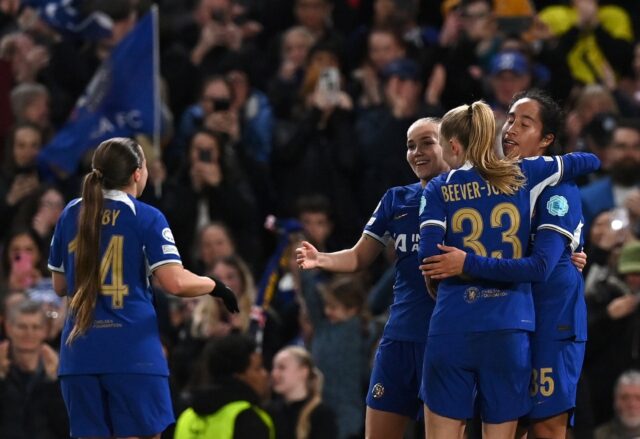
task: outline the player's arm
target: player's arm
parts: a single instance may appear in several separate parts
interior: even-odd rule
[[[423,193],[419,215],[420,231],[419,251],[418,252],[420,260],[439,254],[438,245],[442,244],[446,231],[446,213],[443,199],[442,199],[435,180],[431,180],[427,185]],[[423,273],[428,293],[435,299],[437,294],[437,279],[427,274]]]
[[[52,280],[53,288],[56,294],[60,297],[66,296],[67,292],[67,284],[66,279],[64,273],[59,272],[55,271],[52,271]]]
[[[601,164],[597,156],[591,153],[571,153],[560,156],[562,169],[560,181],[565,181],[572,180],[581,175],[585,175],[598,170]]]
[[[369,266],[384,249],[383,243],[364,233],[352,248],[330,253],[320,252],[311,244],[307,241],[303,241],[300,247],[296,248],[296,262],[300,268],[305,269],[319,268],[327,271],[336,272],[353,272],[361,270]]]
[[[531,256],[518,259],[503,259],[484,257],[468,253],[454,247],[438,246],[445,253],[426,258],[425,263],[419,267],[424,273],[434,279],[443,279],[453,276],[465,274],[476,278],[506,282],[542,282],[547,280],[559,260],[567,245],[567,237],[555,231],[547,229],[541,229],[536,235]]]
[[[204,276],[199,276],[186,269],[179,263],[167,263],[159,266],[153,271],[153,275],[155,276],[163,290],[170,294],[181,297],[194,297],[203,295],[212,292],[216,286],[216,282],[211,278]]]

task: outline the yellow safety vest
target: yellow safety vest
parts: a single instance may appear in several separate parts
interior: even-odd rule
[[[257,413],[269,430],[269,435],[270,439],[275,439],[275,429],[271,417],[263,410],[258,407],[251,404],[247,401],[235,401],[224,406],[215,412],[209,415],[203,416],[198,415],[192,408],[189,408],[180,415],[176,424],[174,439],[233,439],[235,423],[237,416],[242,412],[250,408]]]

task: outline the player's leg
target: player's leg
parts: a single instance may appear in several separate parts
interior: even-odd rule
[[[482,431],[483,433],[483,438],[500,439],[513,439],[515,435],[517,427],[517,420],[513,420],[498,424],[483,423]]]
[[[532,351],[533,373],[532,391],[534,405],[530,415],[532,422],[532,437],[537,438],[562,439],[566,437],[567,427],[572,424],[577,391],[577,387],[583,362],[585,349],[585,343],[572,340],[555,340],[547,338],[534,336],[532,340]]]
[[[366,408],[365,431],[365,439],[402,439],[408,422],[410,420],[409,417],[395,413],[373,409],[374,408],[368,407]]]
[[[365,424],[365,438],[370,439],[402,439],[407,425],[411,419],[417,419],[421,414],[422,403],[418,396],[422,374],[422,364],[424,353],[424,343],[399,341],[383,338],[380,342],[376,353],[366,401],[367,405]]]
[[[565,412],[555,416],[534,422],[532,428],[532,433],[533,439],[566,439],[567,427],[569,420],[569,412]]]
[[[531,409],[530,385],[531,379],[531,357],[529,335],[526,331],[512,330],[477,333],[470,344],[473,354],[477,359],[478,387],[478,395],[483,423],[483,437],[512,439],[515,437],[519,418],[529,413]]]
[[[461,439],[464,437],[465,421],[464,419],[455,419],[439,415],[429,410],[429,409],[425,404],[424,409],[426,437],[429,439]]]
[[[427,437],[431,439],[446,439],[463,437],[466,419],[471,418],[474,412],[474,400],[476,385],[475,372],[470,368],[468,334],[430,335],[425,352],[422,383],[420,394],[425,404],[425,426]]]

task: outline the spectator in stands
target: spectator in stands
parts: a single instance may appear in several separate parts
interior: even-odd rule
[[[273,391],[282,398],[270,404],[270,412],[273,416],[277,434],[277,439],[309,439],[338,438],[338,432],[335,414],[331,408],[323,402],[322,396],[323,380],[322,372],[316,367],[310,353],[302,347],[292,346],[283,349],[276,354],[271,375]]]
[[[274,110],[276,116],[280,118],[289,118],[293,107],[295,103],[305,75],[305,65],[307,57],[311,48],[315,42],[315,37],[304,26],[297,26],[289,28],[283,35],[280,48],[280,56],[279,65],[276,74],[271,80],[269,86],[269,98]]]
[[[313,327],[313,337],[311,343],[311,350],[314,360],[325,377],[325,383],[323,391],[323,400],[334,409],[337,417],[339,439],[358,437],[362,434],[365,408],[363,398],[369,374],[368,364],[370,351],[368,336],[367,320],[364,313],[364,290],[358,278],[351,275],[345,275],[323,284],[318,283],[313,271],[300,273],[302,278],[301,287],[306,312]]]
[[[42,255],[40,238],[33,229],[22,227],[9,233],[2,254],[3,290],[10,292],[24,292],[42,279],[46,270],[43,266],[44,262]]]
[[[497,53],[492,59],[490,65],[490,76],[489,80],[490,98],[489,102],[494,112],[497,126],[502,126],[506,119],[509,106],[512,100],[513,96],[528,89],[532,83],[532,73],[530,63],[524,54],[517,51],[507,51]]]
[[[230,120],[236,116],[230,109],[233,97],[233,90],[230,83],[223,76],[215,75],[205,79],[200,93],[199,102],[188,107],[182,115],[179,124],[174,140],[163,155],[165,162],[170,172],[174,172],[186,161],[188,153],[188,143],[197,130],[205,127],[205,122],[209,116],[217,112],[223,115],[227,124],[226,133],[238,138],[237,121]]]
[[[617,274],[608,276],[603,280],[595,284],[587,295],[589,327],[589,340],[585,362],[585,371],[590,383],[594,412],[595,425],[607,421],[611,416],[611,390],[618,375],[629,368],[640,369],[640,360],[637,356],[640,314],[640,241],[632,241],[625,244],[620,251],[617,263]]]
[[[210,341],[202,355],[202,373],[195,383],[188,407],[177,419],[174,439],[189,439],[196,433],[203,437],[218,437],[225,431],[227,437],[234,439],[273,439],[275,432],[272,419],[261,407],[261,401],[267,396],[269,384],[267,371],[262,364],[262,357],[256,350],[256,344],[252,338],[242,335],[231,335],[222,339]]]
[[[204,274],[212,273],[215,265],[219,259],[232,256],[236,253],[236,247],[228,227],[220,222],[213,222],[204,226],[200,229],[199,236],[197,243],[199,247],[199,251],[197,257],[198,263],[203,266],[197,271]]]
[[[238,165],[233,152],[225,148],[221,134],[205,129],[198,129],[191,139],[188,151],[188,161],[173,178],[164,183],[161,197],[156,200],[145,198],[151,203],[167,213],[167,217],[173,228],[177,244],[182,250],[183,263],[190,267],[194,266],[193,255],[195,247],[196,230],[213,221],[220,221],[231,231],[239,252],[252,266],[261,259],[262,249],[258,234],[258,222],[255,197],[247,180]]]
[[[297,200],[296,205],[297,217],[302,225],[305,237],[309,241],[320,251],[333,251],[334,245],[331,241],[331,237],[334,227],[332,217],[331,204],[329,199],[322,195],[308,195]]]
[[[0,172],[0,231],[0,236],[6,236],[6,232],[12,223],[13,217],[30,196],[36,193],[40,183],[40,179],[36,167],[36,157],[42,146],[42,133],[39,127],[31,123],[23,122],[15,126],[10,135],[5,154],[4,166]]]
[[[437,116],[441,114],[439,109],[427,105],[422,102],[423,81],[420,67],[415,61],[404,58],[389,63],[383,72],[385,101],[384,105],[361,113],[356,124],[356,132],[360,150],[360,193],[359,197],[361,212],[371,212],[387,189],[391,187],[409,184],[415,181],[415,175],[406,165],[405,156],[398,152],[406,149],[406,134],[409,127],[415,120],[422,117]]]
[[[581,189],[581,195],[583,202],[583,211],[586,227],[590,226],[596,216],[602,212],[617,207],[624,207],[629,209],[636,217],[640,217],[640,209],[638,201],[640,201],[640,156],[640,119],[630,119],[626,120],[619,120],[613,133],[611,142],[605,149],[604,156],[609,175],[596,181]]]
[[[58,355],[54,349],[45,343],[47,323],[45,313],[40,303],[29,301],[23,301],[7,309],[6,327],[8,339],[0,342],[0,436],[9,439],[29,439],[33,438],[50,439],[61,439],[69,437],[69,429],[68,420],[57,376],[58,362]]]
[[[368,35],[368,44],[367,57],[361,66],[353,72],[353,77],[356,83],[359,87],[359,95],[357,101],[357,107],[366,108],[379,105],[383,103],[384,93],[382,83],[382,74],[385,67],[391,62],[406,57],[406,52],[405,43],[400,34],[394,29],[390,27],[373,28]]]
[[[357,202],[354,191],[355,180],[354,175],[357,171],[357,145],[354,141],[353,122],[353,103],[345,91],[344,79],[341,74],[339,57],[335,45],[320,42],[312,49],[306,68],[300,97],[290,119],[286,120],[280,119],[277,123],[273,157],[273,176],[279,198],[275,216],[290,217],[295,215],[293,208],[297,199],[303,195],[322,194],[331,199],[335,213],[336,238],[350,242],[353,238],[357,217]]]
[[[541,21],[547,25],[557,40],[555,55],[557,60],[563,60],[575,82],[583,84],[593,84],[606,81],[607,75],[628,74],[630,70],[630,60],[632,56],[633,31],[629,15],[623,8],[613,5],[599,5],[599,0],[572,0],[569,5],[552,5],[541,10],[538,15]]]
[[[52,133],[49,116],[49,93],[46,87],[37,83],[24,83],[15,87],[11,92],[11,105],[14,117],[17,124],[30,123],[38,127],[43,135],[43,139],[48,139]]]
[[[618,106],[613,96],[608,89],[601,85],[597,84],[585,86],[578,94],[573,104],[569,107],[565,126],[566,132],[566,137],[563,143],[564,148],[562,152],[571,152],[576,150],[580,145],[580,137],[584,130],[597,114],[607,113],[617,115],[619,114]],[[602,164],[606,167],[606,162]]]
[[[632,438],[640,436],[640,371],[633,369],[622,373],[617,379],[614,390],[614,407],[615,415],[613,419],[606,423],[597,427],[594,433],[594,439],[623,439]]]

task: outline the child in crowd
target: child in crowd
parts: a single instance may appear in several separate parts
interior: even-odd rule
[[[365,328],[367,320],[363,313],[365,293],[359,278],[349,275],[336,277],[326,284],[319,284],[311,272],[302,272],[301,288],[308,317],[313,327],[313,336],[310,347],[314,359],[318,367],[325,377],[323,400],[336,411],[339,434],[338,438],[343,439],[361,436],[364,419],[364,394],[369,374],[368,365],[368,354],[370,345]]]

